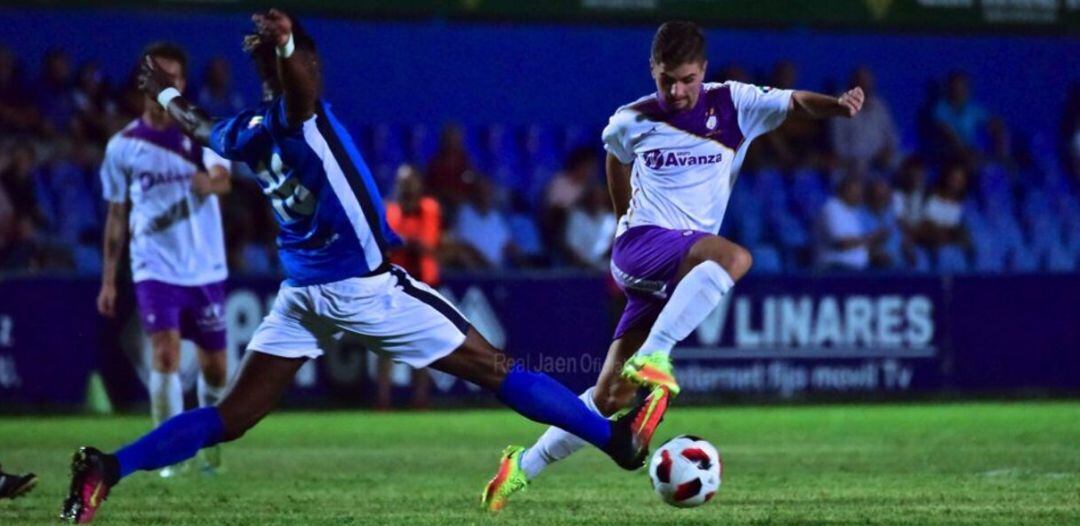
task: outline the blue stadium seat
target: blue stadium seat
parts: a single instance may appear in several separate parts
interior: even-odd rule
[[[380,164],[388,164],[396,167],[407,160],[405,139],[403,130],[395,125],[382,123],[372,126],[369,131],[370,142],[369,147],[370,155],[369,162]]]
[[[560,168],[563,160],[564,153],[558,131],[552,126],[533,124],[526,127],[523,133],[524,137],[523,149],[530,165],[554,169]]]
[[[937,270],[942,273],[949,274],[964,273],[968,271],[969,267],[966,255],[962,249],[953,245],[946,245],[939,248],[937,252]]]
[[[788,248],[799,248],[806,247],[810,241],[810,236],[808,231],[804,224],[794,216],[782,208],[776,210],[771,213],[769,218],[772,231],[775,238],[779,243],[781,247]]]
[[[912,271],[919,273],[928,273],[933,271],[933,268],[930,256],[928,251],[921,247],[916,247],[914,250],[914,261],[912,267]]]
[[[753,260],[753,272],[763,274],[777,274],[783,272],[784,268],[782,257],[779,252],[774,246],[766,244],[752,246],[750,250]]]
[[[975,256],[975,260],[973,266],[975,271],[983,273],[1000,273],[1004,271],[1006,266],[1005,263],[1006,250],[997,241],[992,238],[979,240],[973,236]]]
[[[1046,256],[1046,265],[1048,270],[1056,272],[1072,272],[1077,270],[1077,254],[1069,250],[1066,246],[1060,244],[1051,247]]]
[[[409,127],[407,131],[407,149],[406,153],[409,161],[419,166],[423,167],[427,165],[438,149],[439,143],[438,131],[426,124],[422,123],[418,123]]]
[[[80,274],[90,275],[99,274],[102,270],[102,257],[99,249],[95,246],[80,244],[73,246],[72,254],[75,271]]]
[[[1028,273],[1038,271],[1040,266],[1038,253],[1029,247],[1023,246],[1014,249],[1011,253],[1010,262],[1010,268],[1013,272]]]

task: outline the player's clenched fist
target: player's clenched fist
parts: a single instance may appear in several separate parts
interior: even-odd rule
[[[164,90],[171,87],[175,87],[173,79],[159,67],[152,57],[146,55],[140,66],[140,70],[138,76],[138,85],[140,90],[153,99],[156,99],[159,94]]]
[[[252,20],[255,26],[257,34],[262,41],[270,42],[277,46],[283,46],[287,43],[292,32],[292,22],[286,14],[277,9],[272,9],[265,14],[259,13],[252,15]]]
[[[849,117],[853,117],[858,114],[862,107],[865,99],[864,93],[861,87],[856,87],[842,94],[839,98],[840,105],[846,109]]]

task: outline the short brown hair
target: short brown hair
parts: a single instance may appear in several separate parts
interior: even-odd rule
[[[186,79],[188,75],[188,56],[186,52],[180,45],[170,42],[155,42],[146,47],[142,55],[157,58],[162,58],[175,61],[179,63],[181,68],[181,74]]]
[[[704,34],[700,27],[692,22],[682,21],[671,21],[663,24],[657,31],[652,42],[651,57],[654,64],[661,64],[670,67],[691,63],[703,62],[706,57],[705,47],[706,43]]]

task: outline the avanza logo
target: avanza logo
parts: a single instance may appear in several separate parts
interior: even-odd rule
[[[666,167],[694,166],[712,164],[718,164],[722,162],[723,158],[722,154],[694,155],[688,151],[666,151],[658,149],[646,152],[642,155],[643,161],[648,168],[656,170]]]

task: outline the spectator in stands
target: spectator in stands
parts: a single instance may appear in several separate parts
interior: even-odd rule
[[[549,184],[545,194],[542,222],[545,240],[548,245],[560,248],[560,256],[572,259],[569,247],[565,246],[565,232],[569,210],[581,200],[587,189],[598,181],[598,155],[592,147],[583,146],[574,149],[568,154],[562,171],[557,174]]]
[[[461,204],[474,189],[476,181],[476,174],[471,171],[472,163],[465,148],[463,132],[458,126],[449,124],[444,127],[440,136],[438,149],[428,165],[428,177],[429,187],[436,196],[445,204],[454,209]]]
[[[394,251],[391,255],[392,262],[406,269],[409,273],[423,282],[433,286],[439,284],[440,276],[438,253],[442,235],[442,219],[440,206],[434,198],[425,195],[422,175],[416,167],[406,164],[398,168],[396,178],[397,182],[394,201],[388,203],[386,211],[388,224],[402,238],[404,245]]]
[[[866,199],[867,203],[864,219],[866,232],[881,232],[881,236],[874,241],[869,247],[870,265],[876,268],[895,269],[903,266],[905,259],[913,259],[912,253],[913,247],[905,245],[905,238],[897,215],[892,188],[888,181],[882,178],[875,178],[870,181]]]
[[[867,268],[870,262],[870,248],[884,239],[888,232],[882,229],[870,230],[864,222],[863,198],[864,186],[862,178],[855,173],[849,173],[838,184],[835,196],[830,197],[823,207],[819,223],[819,245],[818,262],[820,267],[827,270],[862,270]]]
[[[44,120],[45,131],[48,136],[53,137],[69,132],[75,112],[75,108],[70,58],[67,53],[57,48],[48,51],[44,57],[42,71],[42,82],[36,89],[36,105]]]
[[[404,245],[391,252],[391,261],[400,266],[422,282],[434,287],[439,284],[440,274],[438,255],[442,234],[441,210],[437,200],[424,194],[423,176],[415,166],[404,164],[397,169],[394,201],[387,203],[387,223],[402,238]],[[394,364],[388,357],[378,356],[377,392],[376,407],[387,410],[392,404],[392,387],[391,374]],[[430,381],[426,369],[413,369],[411,373],[412,403],[413,408],[427,408],[430,390]]]
[[[531,268],[551,266],[551,259],[545,246],[535,212],[530,208],[528,200],[519,193],[513,193],[508,221],[511,232],[512,243],[516,247],[519,258],[519,265]]]
[[[959,162],[951,165],[945,170],[927,201],[923,213],[923,219],[916,234],[916,240],[927,247],[936,248],[946,245],[957,245],[963,248],[970,248],[969,234],[963,224],[963,203],[967,188],[968,175],[965,166]]]
[[[952,161],[960,161],[973,167],[979,158],[978,149],[980,134],[984,132],[989,120],[989,113],[979,104],[970,100],[970,80],[967,74],[961,71],[953,71],[948,76],[944,98],[938,102],[934,109],[933,117],[945,150],[946,158]]]
[[[571,262],[580,268],[604,271],[608,269],[608,257],[614,238],[616,227],[616,220],[612,212],[611,203],[607,190],[599,185],[593,185],[587,190],[578,203],[569,213],[564,236]]]
[[[1074,188],[1080,188],[1080,80],[1071,85],[1061,124],[1061,158],[1066,164],[1066,170],[1071,174]]]
[[[896,181],[897,191],[894,195],[894,207],[901,225],[909,239],[913,233],[922,223],[926,197],[925,183],[926,179],[926,171],[923,159],[915,154],[905,159],[900,168]]]
[[[462,205],[458,213],[454,231],[456,239],[460,242],[464,251],[473,253],[468,255],[472,265],[478,264],[482,268],[504,269],[510,260],[515,258],[515,251],[509,226],[506,216],[496,208],[495,197],[495,189],[492,182],[485,178],[479,178],[468,202]]]
[[[852,74],[851,87],[862,87],[866,97],[862,110],[858,115],[849,119],[832,119],[831,140],[833,150],[837,156],[841,169],[871,170],[881,172],[895,170],[899,160],[899,135],[889,107],[876,91],[876,79],[868,67],[862,65]]]
[[[39,131],[41,126],[40,116],[32,103],[33,98],[29,89],[24,83],[25,81],[15,56],[10,50],[4,47],[0,47],[0,133],[27,133]]]
[[[109,138],[123,125],[119,120],[116,103],[112,100],[108,85],[96,61],[90,61],[81,66],[78,73],[73,98],[75,109],[74,134],[102,147],[106,144]]]
[[[819,168],[823,167],[828,144],[823,120],[788,118],[774,131],[764,136],[765,140],[757,142],[764,165],[777,163],[776,167],[786,172],[790,172],[802,168]],[[779,89],[795,89],[798,79],[798,69],[791,60],[782,60],[775,65],[769,85]]]
[[[245,106],[244,97],[232,85],[232,75],[230,63],[223,57],[216,57],[210,61],[204,72],[204,81],[197,98],[199,106],[206,110],[210,115],[219,116],[227,116],[240,112]]]
[[[12,147],[6,166],[0,166],[0,187],[12,207],[14,221],[8,234],[9,248],[4,257],[4,267],[13,270],[25,271],[35,260],[41,230],[48,222],[38,202],[35,182],[33,178],[36,166],[36,153],[32,144],[28,142],[19,142]]]

